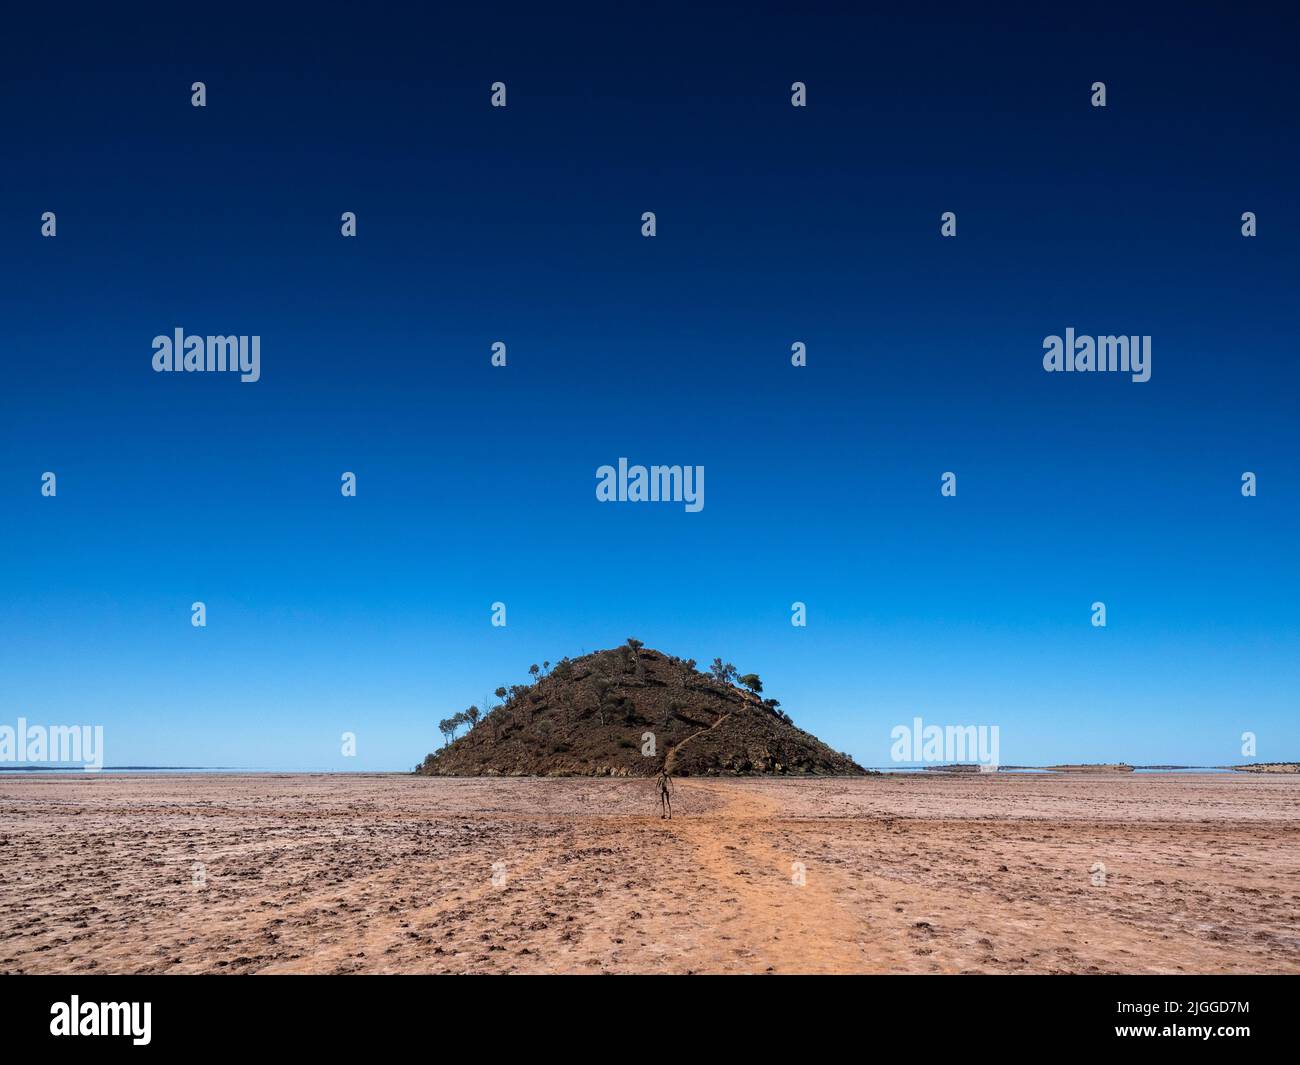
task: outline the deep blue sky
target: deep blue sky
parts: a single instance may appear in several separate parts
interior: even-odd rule
[[[754,669],[800,724],[867,764],[885,764],[895,723],[999,724],[1004,763],[1112,760],[1217,764],[1299,758],[1297,318],[1297,16],[1235,5],[1218,15],[967,11],[788,17],[710,6],[686,16],[644,7],[570,16],[403,14],[375,5],[305,12],[55,15],[8,27],[0,71],[0,337],[0,720],[104,724],[108,763],[407,769],[438,743],[436,720],[526,676],[528,664],[638,638],[667,652]],[[151,338],[175,329],[262,335],[262,381],[151,372]],[[596,503],[595,468],[619,458],[706,467],[706,509]],[[1152,380],[1043,373],[1042,338],[1065,330],[1153,336]],[[1239,756],[1242,731],[1259,734],[1258,760]],[[488,366],[494,340],[509,344],[508,369]],[[359,474],[358,498],[339,496],[341,471]],[[957,212],[958,238],[940,239],[939,215]],[[338,235],[343,210],[359,214],[357,239]],[[1259,474],[1259,498],[1239,495],[1243,470]],[[493,600],[508,603],[508,628],[488,625]],[[509,107],[488,106],[494,80],[508,83]],[[792,81],[808,83],[809,107],[789,106]],[[207,602],[208,628],[190,627],[191,601]],[[793,600],[809,604],[806,630],[788,623]],[[338,755],[343,730],[358,734],[358,758]],[[939,497],[945,470],[959,474],[958,498]],[[59,474],[58,498],[39,495],[44,470]],[[44,210],[58,212],[58,237],[39,236]],[[1105,110],[1088,105],[1093,80],[1109,87]],[[1092,601],[1107,602],[1108,628],[1090,626]],[[208,107],[190,107],[192,81],[207,82]],[[795,340],[808,344],[808,368],[788,365]],[[1258,213],[1259,237],[1239,235],[1245,210]],[[658,237],[639,236],[645,210],[658,213]]]

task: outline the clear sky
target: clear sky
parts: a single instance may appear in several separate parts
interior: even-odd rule
[[[1234,5],[1229,14],[1136,17],[1123,7],[1007,14],[749,15],[716,3],[676,17],[646,7],[549,18],[396,14],[380,4],[228,18],[222,6],[144,18],[117,12],[10,27],[0,68],[0,344],[0,722],[103,724],[108,764],[407,770],[439,743],[436,723],[540,663],[638,638],[654,649],[756,671],[798,723],[865,764],[886,764],[896,723],[999,725],[1004,764],[1111,760],[1203,764],[1299,759],[1300,430],[1297,425],[1296,15]],[[595,468],[619,459],[705,466],[706,506],[598,503]],[[261,378],[152,372],[152,338],[175,330],[261,336]],[[1152,378],[1043,372],[1043,338],[1065,332],[1152,336]],[[358,237],[340,236],[341,212],[357,212]],[[508,367],[489,366],[492,342],[508,344]],[[490,84],[507,83],[508,107],[490,107]],[[958,236],[940,237],[941,212],[957,213]],[[341,497],[341,472],[358,474],[357,498]],[[790,107],[793,81],[807,83],[808,107]],[[958,474],[958,496],[940,497],[942,472]],[[1241,757],[1242,732],[1258,734],[1257,758]],[[1258,497],[1242,498],[1242,472],[1258,474]],[[43,211],[57,212],[57,237],[40,236]],[[1241,236],[1242,212],[1257,213],[1259,236]],[[807,628],[790,625],[792,602],[807,603]],[[490,626],[492,602],[507,603],[507,627]],[[190,625],[193,601],[207,603],[207,628]],[[42,472],[58,474],[58,496],[41,496]],[[340,756],[342,732],[357,734],[357,757]],[[807,344],[808,366],[789,365],[793,342]],[[657,213],[657,236],[641,237],[642,212]],[[1096,80],[1107,83],[1107,107],[1089,106]],[[1092,602],[1106,602],[1107,627],[1091,625]]]

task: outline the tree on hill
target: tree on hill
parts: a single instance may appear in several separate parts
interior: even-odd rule
[[[752,673],[744,675],[738,677],[738,683],[748,689],[755,694],[760,694],[763,690],[761,681],[757,674]]]
[[[627,641],[628,656],[630,660],[628,664],[635,673],[638,679],[643,678],[645,674],[645,668],[644,663],[639,653],[640,649],[644,646],[642,641],[630,637]]]
[[[697,670],[697,665],[695,659],[686,659],[682,663],[685,668],[677,674],[678,684],[682,691],[686,690],[690,684]]]
[[[715,657],[709,671],[716,681],[723,683],[729,683],[736,677],[737,673],[736,667],[730,663],[724,664],[720,657]]]
[[[609,705],[613,700],[612,691],[612,683],[608,678],[600,677],[595,680],[594,685],[597,698],[596,713],[602,726],[606,725],[606,712]]]
[[[472,730],[477,724],[481,715],[479,707],[472,705],[463,713]]]
[[[444,745],[449,743],[453,732],[453,728],[450,719],[444,718],[439,722],[438,727],[444,738]]]

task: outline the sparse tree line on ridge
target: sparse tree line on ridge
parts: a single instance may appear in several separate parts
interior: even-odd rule
[[[493,694],[500,702],[485,713],[473,705],[439,722],[438,727],[444,738],[444,745],[454,742],[460,729],[466,725],[471,732],[483,720],[499,724],[502,711],[511,710],[526,698],[535,703],[542,701],[536,688],[541,679],[551,675],[565,681],[572,676],[573,663],[567,656],[556,663],[553,671],[549,661],[529,666],[532,683],[498,687]],[[735,666],[716,656],[707,672],[700,674],[695,660],[666,656],[692,672],[705,677],[722,686],[743,687],[756,697],[764,691],[761,680],[756,673],[739,674]],[[611,713],[621,711],[627,721],[635,718],[635,704],[629,697],[613,695],[612,690],[615,682],[611,676],[598,675],[594,681],[598,702],[594,712],[603,727]],[[645,675],[639,652],[644,645],[639,639],[629,638],[625,646],[600,654],[608,666],[610,656],[620,656],[624,672],[633,672],[639,679]],[[779,700],[769,698],[760,700],[760,705],[786,724],[793,724],[792,718],[780,708]],[[671,703],[672,710],[682,709],[681,704]]]

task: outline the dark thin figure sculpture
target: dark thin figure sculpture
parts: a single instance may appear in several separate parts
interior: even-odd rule
[[[666,765],[661,771],[657,779],[659,798],[661,809],[661,818],[671,819],[672,815],[671,806],[671,785],[670,776]]]

